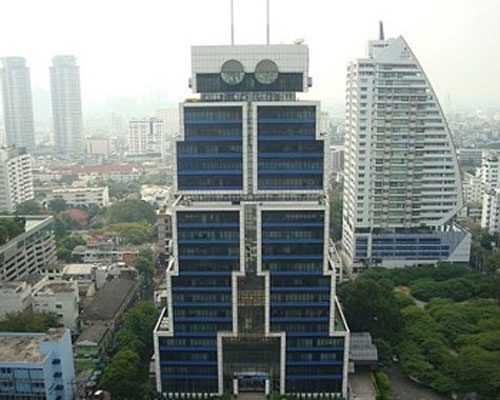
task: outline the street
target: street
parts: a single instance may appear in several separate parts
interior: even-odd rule
[[[394,364],[387,372],[391,382],[391,398],[394,400],[446,400],[447,398],[438,394],[433,390],[410,380],[402,373],[397,364]]]

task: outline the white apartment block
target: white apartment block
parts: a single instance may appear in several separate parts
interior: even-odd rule
[[[481,223],[481,227],[488,230],[491,233],[500,233],[500,188],[493,188],[489,187],[491,188],[486,189],[483,198],[482,206]]]
[[[55,239],[53,231],[53,216],[46,216],[34,217],[27,218],[25,232],[12,239],[0,247],[0,282],[18,281],[26,278],[30,275],[38,273],[43,269],[56,262]],[[12,218],[7,216],[0,216],[0,218]]]
[[[41,288],[32,293],[32,307],[34,311],[41,312],[53,312],[57,314],[64,326],[72,331],[76,331],[78,327],[77,322],[79,311],[78,303],[79,299],[78,283],[75,281],[49,281],[47,280]]]
[[[105,207],[110,204],[109,195],[109,190],[107,186],[102,187],[95,187],[69,188],[55,189],[47,195],[47,203],[56,199],[64,199],[68,205],[73,207],[78,206],[92,206]]]
[[[30,75],[30,71],[26,64],[26,60],[21,57],[7,57],[2,59],[1,81],[2,87],[3,116],[5,128],[6,144],[11,147],[26,148],[29,152],[35,148],[33,106]]]
[[[50,69],[51,94],[52,102],[52,110],[54,125],[54,141],[55,147],[60,156],[66,157],[78,155],[82,154],[84,149],[83,144],[83,120],[82,113],[79,68],[76,64],[76,60],[74,56],[68,55],[60,55],[53,57]]]
[[[474,175],[469,173],[463,173],[462,183],[464,202],[466,204],[477,204],[482,203],[483,197],[484,188],[484,184],[479,176]]]
[[[30,154],[23,154],[17,149],[12,148],[10,149],[0,148],[0,212],[6,212],[11,213],[15,211],[17,204],[34,198],[34,194],[32,168],[32,160]]]
[[[0,283],[0,318],[3,318],[6,314],[20,312],[30,309],[36,312],[52,312],[56,313],[65,327],[73,331],[77,331],[77,321],[79,313],[78,302],[79,302],[78,285],[77,281],[50,281],[48,278],[41,275],[31,276],[28,280]]]
[[[133,120],[129,122],[129,155],[144,155],[162,157],[164,156],[165,146],[166,142],[165,138],[164,121],[156,118],[147,118],[139,120]]]
[[[368,56],[349,63],[347,71],[345,154],[344,185],[343,249],[350,266],[398,266],[445,261],[468,262],[470,249],[470,235],[449,222],[463,206],[460,174],[450,131],[439,103],[430,83],[421,66],[403,37],[385,40],[382,34],[379,40],[369,41]]]
[[[492,150],[490,151],[484,151],[483,153],[481,167],[478,171],[477,175],[481,180],[481,182],[491,187],[495,188],[500,187],[500,159],[496,150]]]

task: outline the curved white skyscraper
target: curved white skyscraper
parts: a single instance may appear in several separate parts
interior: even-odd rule
[[[348,65],[346,102],[345,173],[343,229],[343,248],[351,265],[399,266],[440,261],[469,262],[470,236],[450,222],[462,206],[461,180],[454,147],[448,125],[435,93],[420,64],[403,37],[384,40],[382,31],[379,40],[369,42],[368,57],[355,60]]]

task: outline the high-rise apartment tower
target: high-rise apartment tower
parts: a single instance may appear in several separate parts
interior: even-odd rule
[[[435,93],[420,64],[403,37],[385,40],[381,29],[381,38],[368,44],[368,56],[351,62],[347,71],[343,230],[343,247],[350,266],[400,266],[441,261],[469,262],[470,236],[453,223],[452,219],[462,207],[462,197],[460,175],[451,134]]]
[[[29,69],[26,65],[26,59],[19,57],[7,57],[2,59],[2,69],[1,73],[3,109],[6,140],[7,146],[12,147],[24,148],[30,151],[35,147],[33,110],[30,73]]]
[[[177,199],[172,210],[173,238],[173,256],[167,268],[167,306],[163,311],[155,331],[156,377],[158,391],[190,397],[221,393],[237,394],[245,390],[278,391],[282,393],[346,395],[349,332],[335,296],[335,268],[329,254],[329,208],[325,193],[325,144],[319,132],[320,106],[316,101],[298,101],[295,93],[307,91],[311,83],[308,73],[308,47],[302,44],[286,45],[207,46],[192,48],[192,74],[190,85],[202,98],[181,104],[181,133],[176,145],[175,184]]]
[[[53,57],[50,72],[51,91],[54,134],[54,144],[57,152],[62,156],[68,157],[82,154],[84,150],[82,113],[79,68],[76,64],[76,60],[74,56],[70,55],[61,55]]]
[[[30,200],[34,198],[34,192],[32,168],[32,159],[30,155],[25,153],[22,149],[12,148],[0,148],[0,212],[6,212],[11,213],[15,211],[17,204]]]

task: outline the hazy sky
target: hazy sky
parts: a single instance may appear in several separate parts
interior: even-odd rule
[[[80,66],[84,101],[95,101],[110,96],[135,96],[155,87],[165,87],[169,100],[176,101],[190,94],[187,85],[190,67],[190,45],[228,44],[230,39],[229,0],[0,0],[0,56],[16,55],[28,58],[34,85],[49,87],[48,67],[53,54],[75,54]],[[500,102],[500,0],[344,0],[271,0],[271,43],[290,43],[297,38],[304,38],[310,47],[311,74],[314,86],[309,97],[342,101],[344,95],[345,67],[348,60],[365,55],[366,40],[376,38],[379,18],[385,22],[386,37],[404,35],[421,62],[442,100],[445,94],[450,93],[455,102]],[[236,44],[265,42],[265,0],[235,0]]]

